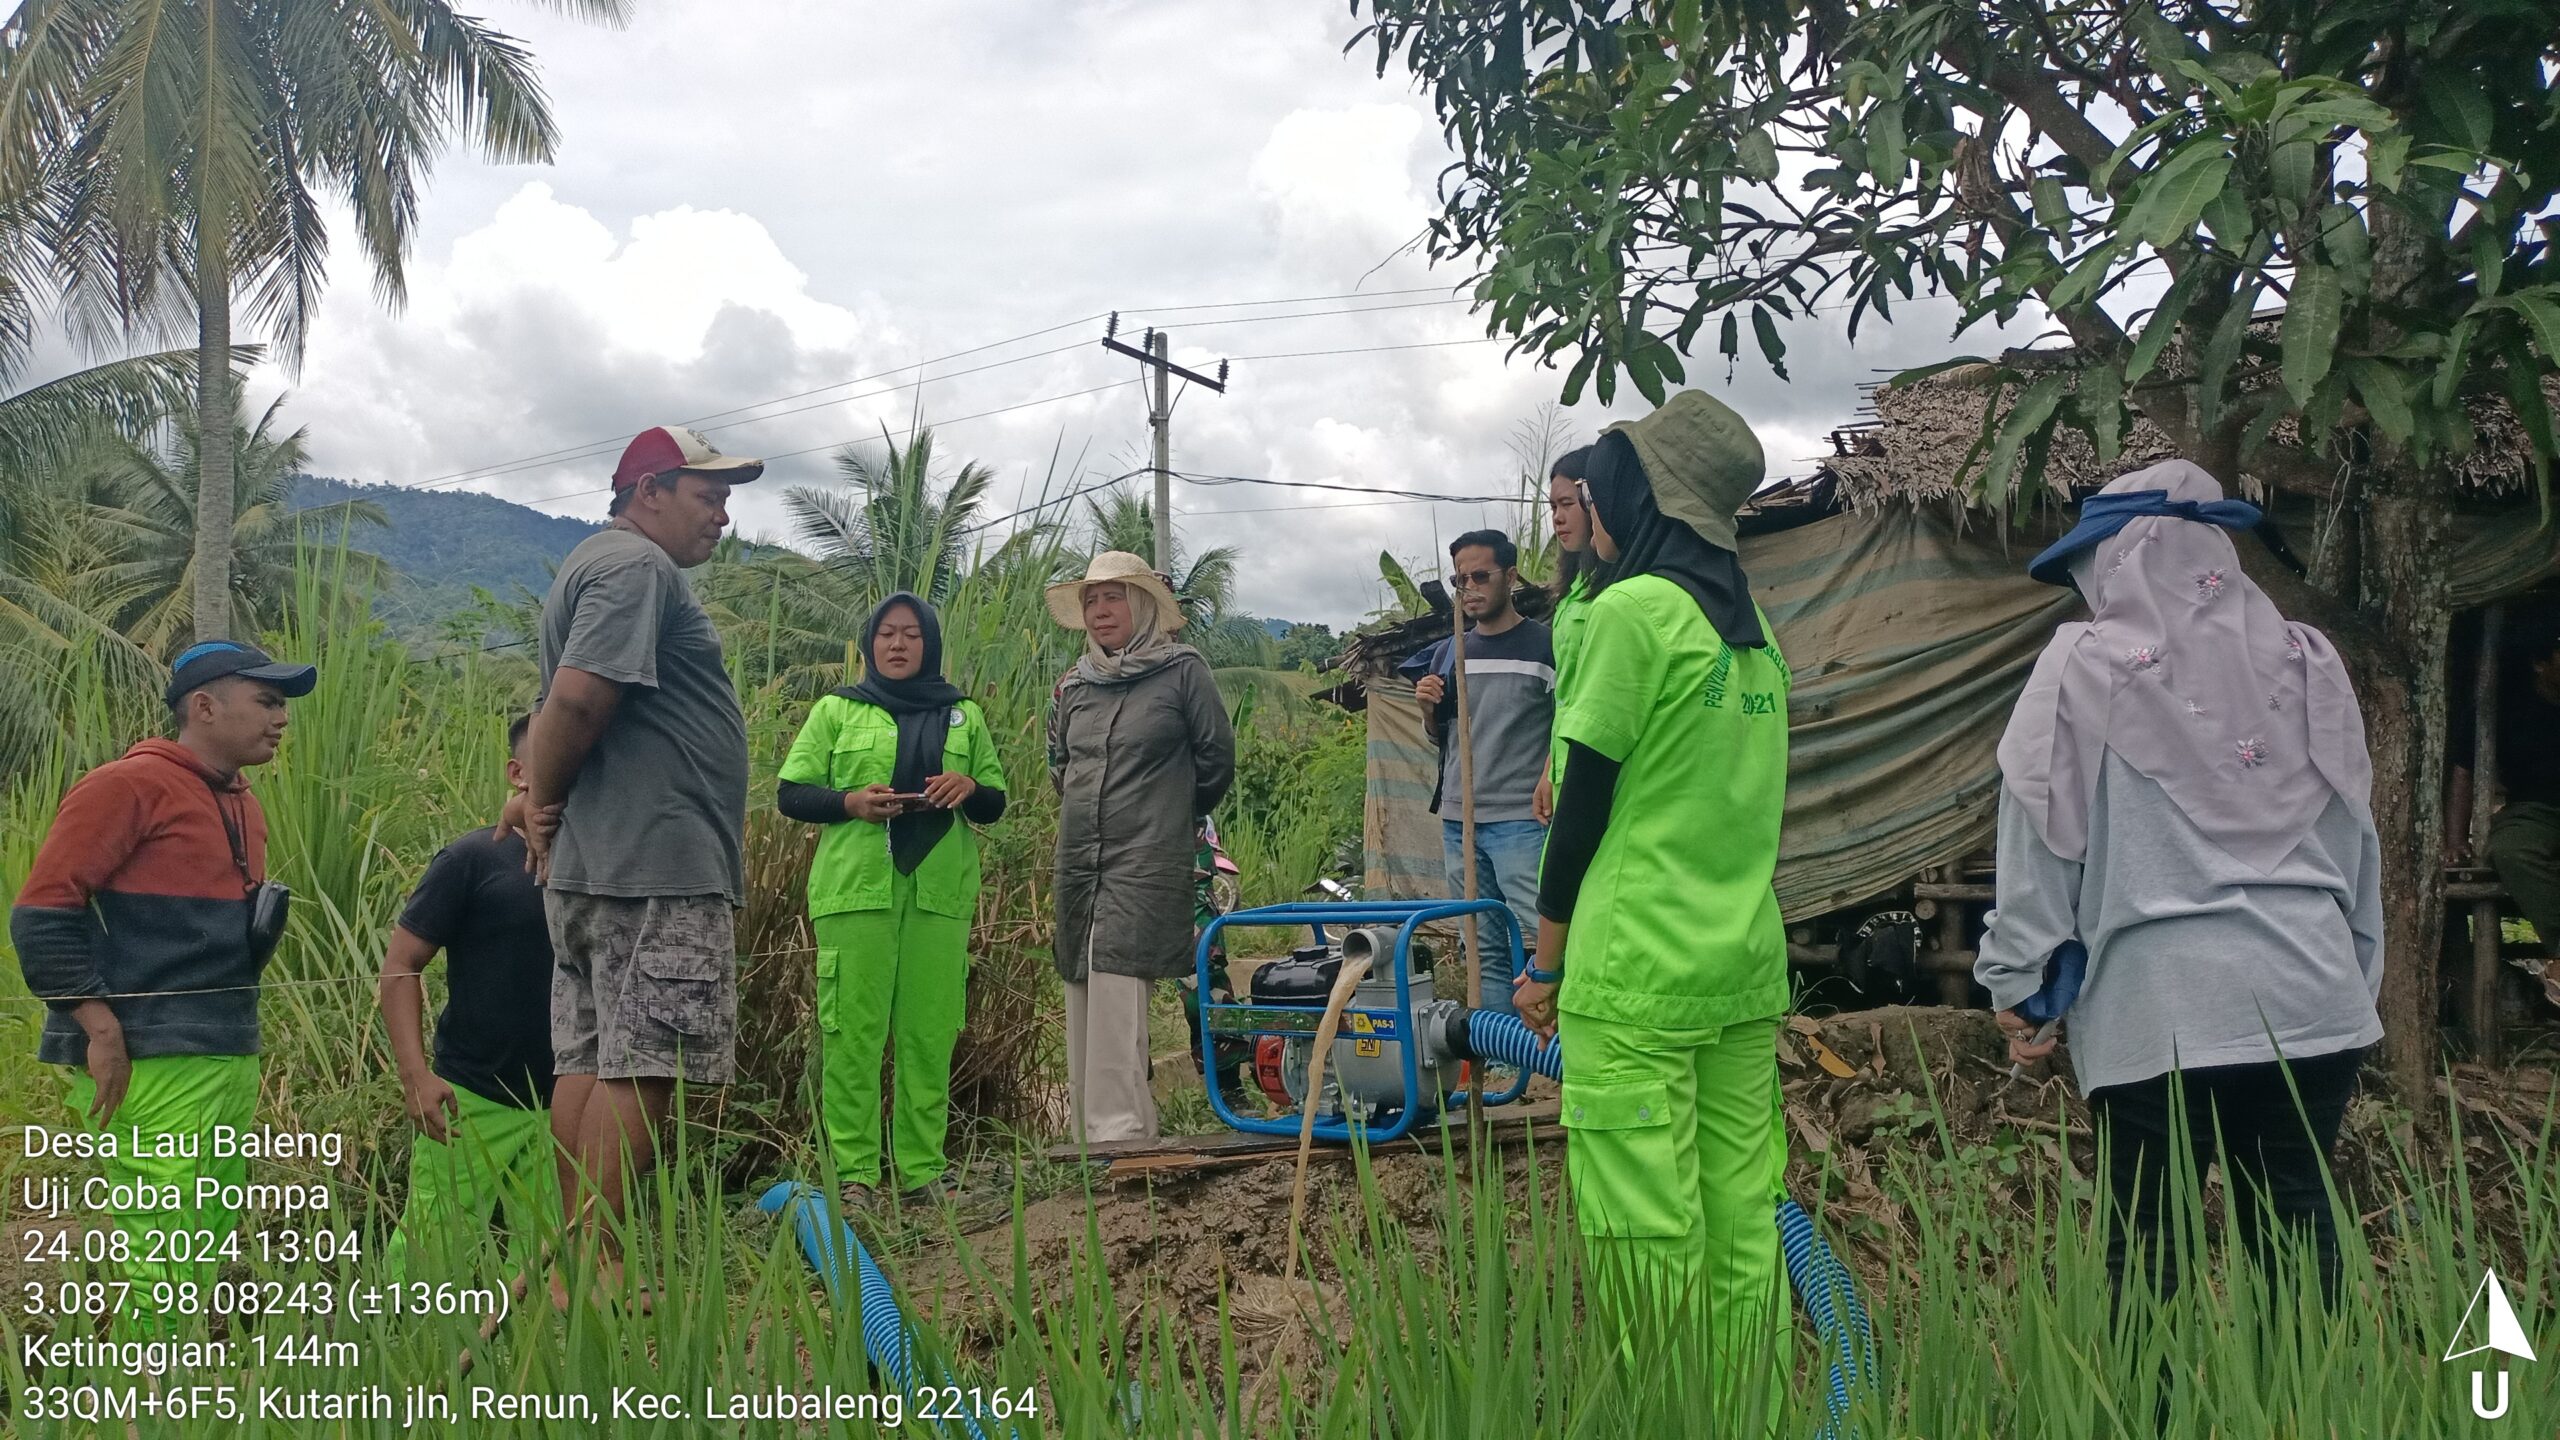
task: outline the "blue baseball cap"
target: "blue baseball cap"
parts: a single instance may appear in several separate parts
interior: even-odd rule
[[[2029,576],[2042,583],[2071,586],[2070,565],[2074,558],[2116,534],[2134,519],[2160,517],[2177,518],[2217,525],[2230,530],[2260,531],[2265,523],[2264,511],[2250,502],[2226,499],[2208,502],[2172,500],[2165,489],[2095,494],[2084,502],[2078,519],[2072,529],[2030,561]]]
[[[180,654],[171,666],[171,678],[164,697],[170,709],[177,710],[187,694],[218,679],[237,675],[273,685],[288,697],[298,698],[309,694],[316,684],[317,674],[315,665],[280,663],[258,648],[232,641],[212,641],[195,645]]]

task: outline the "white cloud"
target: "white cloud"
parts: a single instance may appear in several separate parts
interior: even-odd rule
[[[1143,461],[1145,413],[1136,389],[1054,398],[1135,377],[1134,363],[1100,350],[1101,313],[1168,328],[1186,364],[1237,358],[1229,394],[1187,393],[1174,420],[1175,463],[1183,470],[1474,495],[1509,490],[1511,430],[1557,394],[1561,373],[1504,357],[1502,343],[1382,350],[1481,337],[1464,304],[1424,304],[1465,277],[1393,252],[1425,223],[1445,152],[1436,120],[1402,74],[1341,50],[1351,24],[1337,6],[1207,5],[1176,0],[987,0],[967,6],[731,0],[651,0],[626,32],[597,29],[517,5],[496,15],[540,56],[565,143],[549,171],[450,158],[427,196],[405,313],[384,313],[344,245],[289,415],[310,427],[320,470],[403,484],[750,404],[1060,325],[1054,333],[935,366],[922,411],[944,427],[943,454],[994,465],[1002,507]],[[1375,553],[1433,558],[1448,535],[1509,514],[1477,505],[1367,505],[1319,491],[1178,485],[1185,543],[1242,545],[1241,599],[1262,614],[1346,623],[1376,604]],[[1748,362],[1730,387],[1714,355],[1693,362],[1693,381],[1721,393],[1759,427],[1775,471],[1798,471],[1855,412],[1859,379],[1947,353],[1943,303],[1850,350],[1832,314],[1790,325],[1792,385]],[[723,449],[785,458],[738,505],[744,529],[782,534],[779,488],[826,478],[825,447],[904,424],[916,402],[901,375],[792,402],[806,411],[717,429]],[[533,464],[482,485],[517,499],[544,499],[602,485],[605,457]],[[1223,309],[1171,307],[1354,292],[1371,299]],[[1588,400],[1567,418],[1578,442],[1612,414]],[[1066,352],[965,375],[954,372],[1065,345]],[[576,495],[549,507],[593,515],[601,498]],[[1089,475],[1049,475],[1059,449]]]

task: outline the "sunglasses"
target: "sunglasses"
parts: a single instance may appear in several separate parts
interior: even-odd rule
[[[1456,572],[1452,577],[1460,589],[1476,589],[1488,587],[1506,572],[1496,569],[1479,569]]]

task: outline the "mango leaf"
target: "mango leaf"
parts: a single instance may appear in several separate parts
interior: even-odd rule
[[[2201,218],[2223,248],[2238,253],[2255,230],[2255,220],[2245,191],[2241,186],[2227,185],[2208,201]]]
[[[1980,356],[1962,356],[1897,372],[1885,382],[1887,388],[1911,384],[1957,368],[1985,363]]]
[[[2372,182],[2382,189],[2395,192],[2399,190],[2411,144],[2411,137],[2405,132],[2396,130],[2371,141],[2367,154],[2367,169]]]
[[[2298,268],[2281,329],[2282,381],[2298,403],[2307,403],[2330,370],[2335,355],[2342,312],[2341,286],[2336,272],[2328,267],[2306,264]]]
[[[1600,355],[1599,349],[1586,347],[1578,360],[1568,373],[1562,390],[1560,402],[1563,406],[1569,407],[1578,402],[1584,387],[1589,380]]]
[[[2542,286],[2532,289],[2519,291],[2508,297],[2512,307],[2523,316],[2544,356],[2555,364],[2560,364],[2560,286]]]
[[[2209,267],[2199,263],[2190,265],[2172,285],[2148,319],[2126,363],[2123,379],[2127,385],[2138,384],[2149,372],[2175,333],[2179,322]]]
[[[2370,288],[2371,263],[2370,240],[2363,217],[2353,206],[2341,203],[2328,206],[2320,216],[2320,243],[2326,258],[2340,273],[2345,292],[2352,296],[2361,296]]]
[[[2064,183],[2058,176],[2044,176],[2036,179],[2031,186],[2033,210],[2038,223],[2057,232],[2072,218]]]
[[[2111,465],[2120,457],[2122,440],[2124,383],[2122,374],[2112,367],[2100,366],[2079,372],[2074,406],[2088,431],[2100,463]]]
[[[1739,358],[1738,312],[1728,310],[1723,317],[1720,328],[1719,352],[1730,360]]]
[[[2208,339],[2200,357],[2199,380],[2199,420],[2206,425],[2218,423],[2224,408],[2224,390],[2245,341],[2255,299],[2262,282],[2254,272],[2242,281]]]
[[[1779,175],[1779,163],[1773,139],[1766,131],[1756,130],[1744,134],[1736,144],[1736,163],[1742,173],[1751,180],[1762,183],[1773,181]]]
[[[2484,297],[2496,296],[2503,279],[2505,237],[2485,227],[2474,238],[2472,253],[2479,294]]]
[[[2296,140],[2275,146],[2269,155],[2271,189],[2278,199],[2290,204],[2297,213],[2311,203],[2317,152],[2316,146],[2309,140]]]
[[[2435,369],[2431,398],[2438,409],[2451,407],[2466,368],[2467,350],[2480,322],[2474,314],[2465,316],[2456,322],[2450,334],[2444,359]]]
[[[2385,437],[2397,444],[2406,445],[2413,439],[2416,424],[2405,381],[2397,368],[2379,360],[2356,358],[2348,361],[2345,367],[2347,378],[2370,416]]]
[[[2130,237],[2119,237],[2100,246],[2083,256],[2064,279],[2045,297],[2047,306],[2057,311],[2067,309],[2088,299],[2102,286],[2116,260],[2131,243]]]
[[[2493,136],[2493,118],[2490,101],[2473,76],[2448,68],[2426,71],[2421,84],[2421,106],[2454,138],[2475,152],[2488,150]]]
[[[2135,227],[2138,237],[2157,248],[2191,237],[2204,207],[2227,186],[2234,163],[2218,137],[2192,143],[2144,185],[2135,215]]]
[[[1898,186],[1906,169],[1907,149],[1901,101],[1895,98],[1881,101],[1870,113],[1866,132],[1869,172],[1881,184]]]
[[[1765,358],[1778,378],[1785,380],[1790,378],[1783,362],[1786,347],[1768,310],[1755,304],[1752,311],[1752,320],[1756,337]]]
[[[2173,109],[2138,128],[2116,147],[2093,173],[2090,187],[2095,193],[2111,194],[2111,183],[2116,169],[2144,144],[2187,118],[2185,111]]]
[[[2012,488],[2011,472],[2015,469],[2020,448],[2030,436],[2042,430],[2050,422],[2062,398],[2069,376],[2058,373],[2043,376],[2030,385],[2006,416],[1985,463],[1982,484],[1985,493],[1998,492],[2004,495]]]

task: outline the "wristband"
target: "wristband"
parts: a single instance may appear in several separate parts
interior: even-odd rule
[[[1534,965],[1524,966],[1523,975],[1532,983],[1546,985],[1559,985],[1564,977],[1561,972],[1541,970]]]

